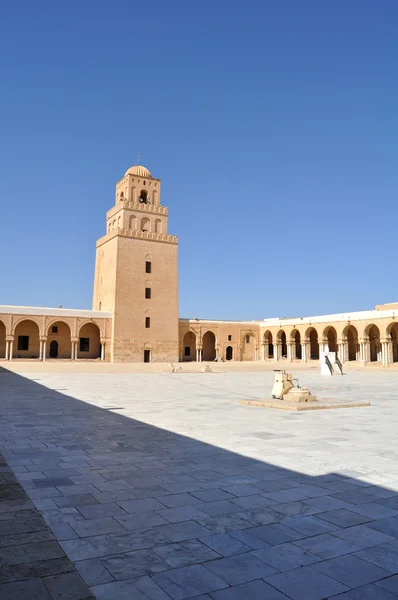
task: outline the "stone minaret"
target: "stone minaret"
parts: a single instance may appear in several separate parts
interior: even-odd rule
[[[159,359],[170,361],[178,361],[178,271],[177,263],[178,237],[168,234],[168,209],[160,204],[160,180],[153,178],[149,170],[139,164],[130,168],[116,185],[115,205],[106,215],[106,234],[96,243],[96,260],[94,280],[93,310],[114,311],[111,352],[111,361],[148,362]]]

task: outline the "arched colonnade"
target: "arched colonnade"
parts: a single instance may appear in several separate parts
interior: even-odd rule
[[[345,326],[339,334],[334,326],[317,327],[311,326],[304,330],[293,328],[282,328],[273,333],[270,329],[263,332],[261,340],[261,360],[273,360],[278,361],[285,358],[288,362],[298,360],[305,362],[319,359],[320,353],[325,351],[336,352],[337,356],[341,362],[357,361],[364,364],[375,362],[385,365],[398,362],[398,322],[394,321],[384,328],[373,323],[361,327],[357,327],[350,323]]]
[[[12,319],[0,319],[0,359],[10,360],[17,359],[38,359],[44,361],[48,359],[98,359],[105,360],[106,344],[109,340],[105,337],[104,324],[96,320],[81,320],[77,323],[75,318],[45,318],[27,315]]]

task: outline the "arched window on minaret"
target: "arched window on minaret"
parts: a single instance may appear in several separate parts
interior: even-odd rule
[[[141,231],[151,232],[151,224],[149,218],[146,218],[146,217],[141,220]]]
[[[136,189],[135,186],[131,186],[130,195],[130,200],[134,202],[136,201],[136,197],[135,192]]]
[[[131,215],[129,221],[129,230],[131,230],[133,231],[137,229],[137,219],[135,215]]]
[[[124,194],[123,190],[120,194],[120,201],[123,201],[124,199]]]
[[[155,224],[155,232],[158,233],[162,233],[162,223],[161,219],[156,219]]]
[[[144,203],[147,204],[148,202],[148,192],[144,189],[140,191],[139,201],[140,203]]]

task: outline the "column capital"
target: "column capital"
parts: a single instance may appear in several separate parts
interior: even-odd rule
[[[7,335],[6,337],[6,341],[14,341],[15,337],[14,339],[14,335]]]
[[[48,338],[46,337],[48,336],[40,336],[40,341],[42,342],[46,342]]]
[[[74,343],[79,341],[79,338],[75,337],[71,337],[71,342]]]

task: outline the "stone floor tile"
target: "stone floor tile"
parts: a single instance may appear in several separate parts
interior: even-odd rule
[[[79,521],[75,521],[72,525],[73,528],[80,537],[90,537],[96,535],[125,532],[125,528],[112,517],[105,517]]]
[[[267,493],[266,497],[278,503],[283,504],[294,502],[299,502],[304,499],[309,498],[305,494],[301,492],[299,488],[291,489],[270,492]]]
[[[293,600],[320,600],[331,597],[348,590],[346,586],[316,570],[311,566],[306,566],[266,578],[266,581]]]
[[[150,577],[143,577],[95,586],[91,588],[96,600],[170,600],[170,596],[165,593]]]
[[[286,543],[260,550],[253,551],[252,554],[269,565],[282,572],[304,566],[312,564],[321,560],[320,558],[290,543]]]
[[[286,516],[299,517],[309,516],[323,512],[323,510],[319,508],[306,504],[302,501],[296,501],[287,503],[275,505],[274,509],[280,513]]]
[[[289,598],[267,583],[261,580],[256,580],[226,589],[215,592],[212,592],[211,597],[215,600],[289,600]]]
[[[398,537],[398,517],[390,517],[386,518],[377,520],[367,523],[368,527],[376,530],[391,536]]]
[[[65,496],[83,494],[91,494],[96,491],[96,487],[91,484],[72,484],[74,485],[62,486],[57,486],[56,488],[60,493],[61,495]]]
[[[263,511],[249,510],[244,511],[236,513],[237,516],[257,526],[280,522],[284,518],[283,514],[269,508]]]
[[[193,521],[187,521],[168,525],[156,526],[156,530],[172,542],[178,542],[195,538],[203,537],[207,535],[211,535],[211,531],[202,525]]]
[[[381,501],[376,495],[373,495],[367,491],[368,487],[364,489],[360,489],[352,491],[340,492],[333,494],[333,497],[356,505],[362,505],[372,501]]]
[[[147,529],[135,530],[121,534],[116,534],[109,536],[113,543],[116,543],[119,553],[148,548],[159,545],[164,544],[170,541],[156,529],[158,528],[145,528]]]
[[[244,509],[253,510],[258,509],[265,510],[269,507],[275,505],[276,503],[267,497],[256,494],[255,495],[236,498],[232,501],[238,506],[242,507],[241,510],[246,510]]]
[[[308,498],[310,498],[330,495],[332,491],[320,486],[314,485],[308,484],[300,485],[294,490]]]
[[[223,515],[216,517],[210,517],[203,519],[198,519],[198,522],[204,526],[214,534],[218,534],[227,533],[240,530],[245,529],[252,527],[252,523],[241,518],[236,514],[231,514],[229,515]]]
[[[392,575],[394,576],[378,581],[375,585],[380,587],[398,596],[398,575]]]
[[[80,505],[76,506],[77,510],[83,515],[85,519],[91,519],[107,517],[124,517],[128,515],[118,504],[114,503],[108,503],[100,504],[98,503],[93,505]]]
[[[389,542],[395,540],[396,538],[366,526],[365,524],[352,527],[333,532],[333,535],[352,543],[362,548],[365,548]]]
[[[201,490],[192,492],[191,495],[203,502],[209,502],[221,500],[226,500],[236,497],[232,494],[231,494],[224,490],[220,489],[210,489],[208,490]]]
[[[209,516],[216,517],[221,515],[237,513],[242,511],[242,507],[238,506],[234,503],[227,500],[218,500],[220,501],[209,502],[203,503],[200,507],[201,511],[208,514]]]
[[[88,586],[92,586],[107,583],[114,581],[114,579],[107,569],[104,566],[100,560],[96,558],[97,559],[92,559],[75,562],[75,566],[83,580]]]
[[[47,591],[43,583],[40,579],[29,579],[31,580],[14,582],[0,585],[0,596],[1,600],[50,600],[50,596]]]
[[[163,495],[159,498],[164,505],[169,508],[174,508],[182,506],[188,506],[193,505],[197,503],[201,503],[201,500],[190,494],[186,493],[176,494]]]
[[[220,555],[224,557],[230,556],[236,554],[245,553],[253,550],[253,547],[246,544],[240,541],[229,534],[220,534],[218,535],[213,535],[200,538],[200,542],[201,541]]]
[[[158,515],[165,519],[171,523],[176,523],[185,521],[190,520],[196,520],[202,518],[206,518],[207,516],[206,512],[204,512],[199,508],[195,506],[181,506],[173,508],[161,510],[157,511]],[[199,506],[202,508],[202,505]],[[207,507],[207,503],[205,506]]]
[[[221,489],[226,492],[232,496],[239,497],[254,495],[258,494],[258,489],[252,486],[248,485],[237,485],[233,486],[227,486]]]
[[[8,547],[0,549],[0,560],[3,565],[15,565],[30,562],[63,557],[64,554],[61,548],[56,541],[48,541],[44,542],[41,542]]]
[[[57,506],[54,507],[62,508],[82,506],[89,505],[95,505],[99,503],[92,495],[88,494],[77,494],[77,495],[62,497],[56,497],[50,501]],[[48,509],[52,509],[49,506]]]
[[[296,540],[302,537],[298,532],[282,525],[278,523],[268,525],[251,528],[246,530],[248,534],[258,538],[265,541],[270,545],[275,545],[280,544],[291,541]]]
[[[22,533],[5,535],[0,535],[0,544],[0,548],[7,548],[13,546],[17,546],[23,544],[32,544],[45,541],[54,541],[54,537],[50,530],[47,529],[36,532],[28,533]],[[0,534],[1,534],[1,525],[0,527]]]
[[[153,510],[161,510],[165,508],[165,505],[162,504],[157,500],[153,498],[149,498],[145,499],[140,499],[123,501],[118,504],[128,513],[132,513],[145,512]]]
[[[149,511],[147,512],[141,512],[128,515],[124,517],[115,517],[116,520],[127,530],[141,529],[154,526],[161,525],[166,525],[170,522],[155,511]]]
[[[101,559],[101,563],[111,574],[115,580],[129,579],[146,575],[150,576],[156,573],[169,569],[169,565],[150,549],[144,549],[131,552],[127,552],[107,557]]]
[[[32,479],[33,483],[35,484],[37,488],[44,488],[64,486],[69,486],[74,484],[71,480],[66,477],[62,478],[48,478]]]
[[[112,540],[110,536],[104,535],[85,538],[81,538],[60,542],[61,547],[72,561],[79,561],[114,554],[120,552],[120,548],[115,540]]]
[[[102,504],[113,502],[119,502],[133,499],[135,498],[131,490],[125,490],[116,490],[105,492],[93,492],[92,497],[97,501]],[[79,502],[74,505],[80,504],[82,505],[87,504],[91,504],[91,502]]]
[[[174,600],[183,600],[205,593],[211,592],[228,587],[226,582],[203,566],[199,565],[184,567],[164,572],[153,576],[153,580]]]
[[[319,518],[316,516],[307,516],[303,517],[286,517],[280,521],[282,525],[284,525],[302,534],[302,537],[319,535],[320,534],[333,532],[339,529],[339,527]]]
[[[366,548],[354,554],[357,557],[363,559],[373,564],[383,568],[393,574],[398,573],[398,546],[387,543],[386,543]]]
[[[43,581],[52,599],[57,600],[94,600],[92,594],[87,587],[80,576],[77,572],[57,575],[44,578]]]
[[[320,562],[313,565],[313,568],[329,576],[351,588],[362,586],[369,583],[372,583],[378,580],[390,576],[391,572],[377,566],[359,558],[357,553],[356,555],[345,555]]]
[[[243,543],[253,550],[256,550],[269,547],[270,545],[265,541],[247,532],[247,530],[241,530],[239,531],[234,531],[230,533],[231,537],[232,537]]]
[[[340,527],[348,527],[365,523],[372,521],[371,518],[364,515],[353,510],[341,509],[336,510],[323,512],[317,515],[318,518],[329,522]]]
[[[64,556],[61,558],[32,562],[8,566],[3,566],[0,570],[0,584],[23,580],[40,578],[52,575],[75,571],[71,561]]]
[[[323,510],[321,511],[329,511],[346,508],[345,509],[349,510],[353,508],[352,504],[339,499],[332,496],[324,496],[320,497],[312,498],[302,501],[309,505],[318,508]]]
[[[206,567],[230,585],[237,585],[269,576],[277,572],[277,570],[249,553],[243,554],[235,555],[205,563]]]
[[[208,545],[197,540],[189,540],[187,541],[154,547],[153,551],[165,561],[169,565],[174,568],[186,566],[220,558],[220,554],[211,549]]]
[[[378,583],[374,584],[369,584],[365,586],[362,586],[332,597],[328,600],[397,600],[397,596],[384,589],[379,587]]]
[[[380,519],[391,517],[398,517],[398,511],[382,505],[377,502],[371,502],[364,504],[355,506],[355,511],[371,519],[371,520]]]
[[[328,559],[351,553],[360,550],[360,546],[359,546],[330,534],[323,534],[315,536],[296,540],[295,539],[294,544],[324,559]]]

